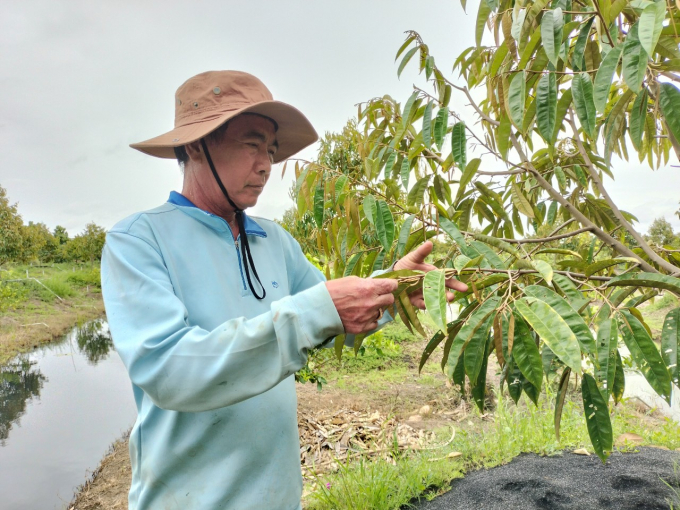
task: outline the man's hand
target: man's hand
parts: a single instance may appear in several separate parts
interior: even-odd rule
[[[387,279],[367,279],[351,276],[343,278],[327,281],[326,285],[343,324],[346,333],[356,334],[368,332],[378,327],[377,321],[382,315],[382,311],[394,303],[392,292],[398,288],[397,280]]]
[[[406,269],[417,270],[427,272],[438,269],[433,265],[424,262],[425,258],[432,252],[433,244],[431,241],[427,241],[415,250],[411,252],[397,262],[394,268],[396,270]],[[422,288],[408,294],[412,305],[420,309],[425,309],[425,305]],[[448,279],[446,282],[446,287],[455,290],[463,292],[468,290],[467,285],[454,279]],[[447,300],[452,301],[454,297],[454,292],[447,292]]]

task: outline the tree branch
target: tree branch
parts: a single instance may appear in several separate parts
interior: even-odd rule
[[[555,200],[561,204],[575,219],[585,227],[589,227],[594,235],[610,246],[617,252],[623,255],[635,258],[639,261],[641,267],[644,271],[651,272],[658,272],[653,266],[644,260],[625,245],[594,224],[594,223],[558,192],[535,168],[524,152],[521,146],[513,133],[510,134],[511,141],[515,149],[527,166],[528,169],[544,190]]]
[[[586,166],[593,182],[619,222],[633,238],[647,256],[661,267],[670,273],[674,273],[680,269],[659,256],[646,242],[643,238],[624,217],[620,210],[613,201],[604,187],[599,175],[588,155],[582,142],[579,135],[572,110],[569,120],[579,151],[584,160]]]
[[[552,236],[544,238],[526,239],[511,239],[503,238],[500,240],[510,243],[518,244],[539,243],[544,243],[556,240],[572,237],[580,234],[586,232],[590,232],[594,229],[591,227],[585,227],[580,229],[564,234]]]

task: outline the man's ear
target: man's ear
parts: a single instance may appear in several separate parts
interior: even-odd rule
[[[199,162],[203,160],[203,152],[201,146],[200,141],[196,141],[189,144],[185,145],[185,149],[190,161]]]

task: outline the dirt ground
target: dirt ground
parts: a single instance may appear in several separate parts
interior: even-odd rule
[[[72,329],[75,324],[100,317],[104,314],[104,306],[100,292],[92,292],[85,297],[77,300],[66,300],[62,302],[57,301],[48,305],[44,303],[28,303],[34,305],[18,312],[4,314],[0,318],[0,364],[5,362],[19,353],[26,352],[41,345],[62,337]]]

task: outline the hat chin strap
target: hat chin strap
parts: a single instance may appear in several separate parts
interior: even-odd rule
[[[247,279],[251,292],[258,300],[262,300],[266,295],[266,291],[258,276],[250,250],[248,238],[245,230],[243,209],[240,209],[230,198],[226,189],[217,173],[204,138],[201,138],[200,142],[210,168],[215,179],[223,194],[231,206],[235,211],[236,220],[241,238],[241,254],[245,269]],[[250,268],[262,291],[262,295],[258,295],[251,280]]]

